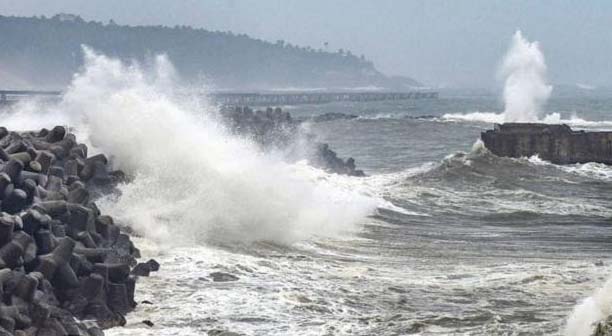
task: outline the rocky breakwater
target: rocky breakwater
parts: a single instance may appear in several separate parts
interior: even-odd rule
[[[328,144],[318,142],[312,134],[304,134],[300,128],[301,121],[296,120],[287,112],[279,108],[268,108],[264,110],[253,110],[248,107],[224,107],[221,112],[222,116],[232,131],[238,134],[247,136],[265,148],[271,147],[288,149],[295,153],[304,152],[311,164],[317,167],[334,173],[352,176],[366,176],[362,170],[356,169],[354,158],[343,159],[338,156],[336,152],[331,149]]]
[[[516,158],[537,155],[542,159],[558,164],[565,164],[595,162],[607,164],[612,164],[612,132],[598,132],[574,131],[568,126],[564,124],[516,123],[506,123],[504,124],[495,124],[494,129],[481,133],[481,138],[486,148],[496,155]]]
[[[120,171],[111,171],[107,158],[101,154],[88,157],[87,145],[77,143],[75,135],[58,126],[50,130],[44,129],[33,132],[11,132],[0,126],[0,335],[102,335],[102,329],[125,324],[124,315],[135,307],[134,294],[137,276],[159,269],[155,261],[137,265],[139,251],[111,217],[101,214],[94,201],[97,196],[110,190],[126,176]]]

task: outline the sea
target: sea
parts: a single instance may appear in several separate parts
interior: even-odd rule
[[[231,134],[215,117],[218,108],[205,101],[174,98],[170,92],[171,64],[161,56],[154,70],[141,69],[86,50],[86,63],[57,105],[23,103],[3,119],[7,127],[29,129],[65,124],[73,128],[78,140],[89,144],[91,152],[106,152],[115,166],[133,176],[133,182],[120,186],[118,192],[97,201],[101,210],[132,231],[144,261],[154,257],[161,265],[160,271],[139,279],[136,293],[137,309],[128,315],[126,326],[105,331],[109,335],[212,335],[221,330],[250,335],[590,335],[594,324],[612,311],[612,285],[606,281],[612,272],[612,168],[601,164],[554,165],[537,157],[501,158],[489,153],[479,140],[480,133],[504,121],[504,105],[498,94],[442,92],[438,99],[359,103],[348,102],[284,107],[295,118],[307,118],[326,113],[342,113],[356,118],[303,123],[302,131],[327,144],[343,158],[353,157],[367,177],[340,176],[310,166],[307,160],[286,160],[282,151],[264,151],[248,139]],[[570,124],[574,129],[612,130],[612,95],[575,95],[553,96],[541,110],[540,121]],[[213,281],[215,271],[232,275],[231,281]],[[144,319],[153,322],[152,328],[142,323]]]

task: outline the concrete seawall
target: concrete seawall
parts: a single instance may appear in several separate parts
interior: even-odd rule
[[[565,124],[557,125],[533,123],[507,123],[503,124],[495,124],[494,129],[480,133],[486,148],[496,155],[516,158],[521,157],[527,157],[538,154],[540,158],[556,164],[565,164],[595,162],[612,165],[612,132],[597,132],[575,131]]]

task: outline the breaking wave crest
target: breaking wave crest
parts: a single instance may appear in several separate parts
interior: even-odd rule
[[[120,196],[99,203],[103,210],[147,237],[163,241],[207,240],[256,241],[261,240],[289,243],[315,235],[328,236],[355,229],[355,225],[376,208],[376,200],[337,183],[327,174],[304,164],[288,164],[277,158],[262,152],[248,140],[232,136],[215,120],[216,109],[205,102],[176,97],[172,94],[174,74],[172,64],[163,56],[157,57],[150,70],[138,64],[126,64],[84,48],[85,66],[75,77],[58,105],[46,108],[43,116],[39,112],[40,106],[25,104],[14,114],[5,118],[7,126],[22,129],[48,127],[58,123],[68,125],[78,131],[79,140],[88,143],[96,150],[109,154],[114,166],[134,177],[132,182],[120,187]]]
[[[612,121],[607,120],[597,121],[586,120],[577,116],[575,113],[568,118],[563,118],[561,114],[556,112],[547,115],[540,119],[533,121],[552,124],[566,124],[571,126],[593,128],[607,128],[612,127]],[[441,119],[444,121],[463,122],[488,123],[505,123],[505,117],[504,113],[486,112],[472,112],[470,113],[456,113],[444,114]]]

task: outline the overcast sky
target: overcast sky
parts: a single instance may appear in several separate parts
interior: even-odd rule
[[[214,30],[229,30],[272,41],[282,39],[293,44],[323,47],[324,42],[329,42],[329,50],[348,49],[355,54],[364,54],[375,63],[378,69],[389,75],[407,75],[430,85],[476,87],[488,87],[496,84],[496,70],[514,31],[520,28],[528,39],[540,41],[549,69],[549,78],[556,83],[612,86],[612,0],[545,0],[541,1],[475,0],[210,0],[0,0],[0,14],[25,16],[40,15],[50,16],[62,12],[78,14],[88,20],[107,21],[112,18],[119,24],[137,24],[188,25]]]

